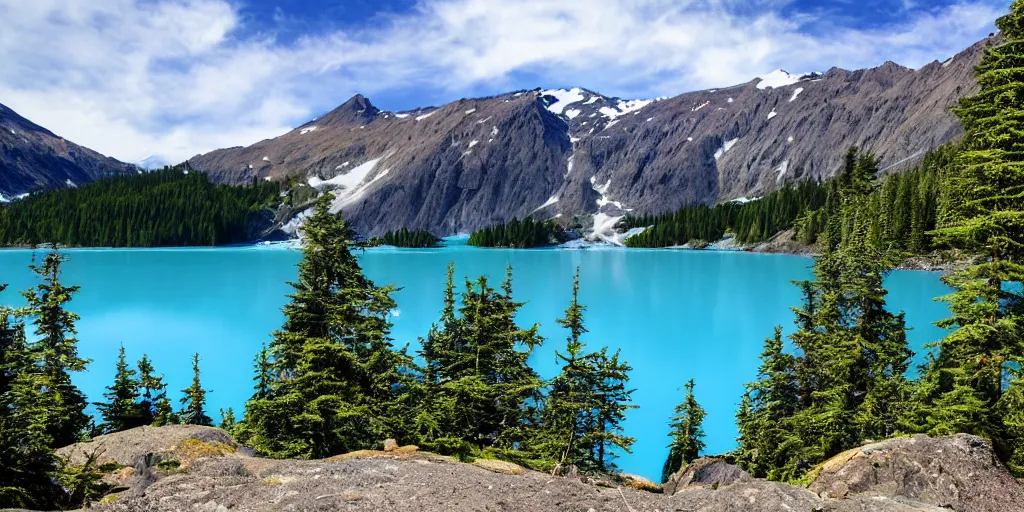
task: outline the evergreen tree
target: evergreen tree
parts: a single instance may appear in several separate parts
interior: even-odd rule
[[[1024,141],[1019,135],[1019,119],[1024,112],[1024,99],[1013,93],[1024,84],[1024,1],[1014,0],[1009,13],[996,21],[1002,37],[998,44],[987,48],[975,74],[980,88],[978,95],[962,99],[955,111],[966,130],[953,169],[947,174],[937,241],[965,253],[982,255],[982,261],[943,279],[955,291],[945,298],[953,315],[938,325],[954,330],[938,344],[939,352],[927,378],[932,384],[929,405],[937,411],[922,427],[927,432],[963,431],[992,437],[997,449],[1006,459],[1019,460],[1024,457],[1016,417],[1006,415],[1006,404],[1018,401],[1015,370],[1024,362],[1024,337],[1021,328],[1024,274]]]
[[[45,404],[42,380],[38,374],[31,372],[31,356],[25,337],[24,325],[19,318],[24,312],[0,306],[0,448],[0,488],[0,507],[43,508],[51,506],[60,489],[54,483],[57,467],[47,429],[49,417]],[[1,292],[7,285],[0,285]]]
[[[379,287],[366,278],[350,250],[353,234],[344,221],[329,211],[331,196],[326,193],[318,202],[315,212],[302,227],[303,255],[291,300],[284,308],[286,320],[282,329],[276,332],[269,347],[274,378],[266,398],[250,399],[239,436],[261,453],[277,457],[324,457],[353,450],[370,448],[386,436],[402,440],[408,437],[406,415],[409,408],[404,367],[411,363],[403,354],[393,351],[390,344],[388,315],[395,307],[392,287]],[[258,380],[268,374],[257,361]]]
[[[138,403],[140,392],[140,381],[135,378],[136,371],[129,368],[125,355],[123,344],[120,348],[116,365],[116,372],[113,384],[107,387],[108,392],[103,393],[108,402],[99,402],[95,403],[103,421],[101,428],[104,433],[113,433],[137,427],[146,424],[142,411],[142,404]]]
[[[686,385],[686,394],[682,402],[675,407],[675,412],[669,424],[671,431],[670,436],[672,440],[669,446],[669,453],[663,466],[662,477],[662,482],[667,482],[672,475],[678,471],[685,465],[697,459],[706,446],[703,440],[705,436],[702,426],[706,413],[696,400],[693,392],[695,384],[692,378]]]
[[[758,370],[758,378],[755,382],[748,384],[737,417],[739,433],[737,456],[738,463],[754,476],[775,479],[784,479],[784,472],[794,455],[793,451],[799,444],[789,423],[799,408],[798,380],[796,368],[798,359],[784,352],[781,327],[777,327],[773,337],[766,339],[764,350],[760,356],[761,363]]]
[[[41,386],[46,410],[51,416],[46,422],[47,433],[54,447],[62,447],[77,441],[89,423],[89,417],[83,412],[87,404],[85,397],[71,381],[70,373],[84,371],[89,361],[78,356],[75,322],[79,319],[78,315],[66,310],[65,306],[80,288],[76,286],[67,287],[59,282],[61,265],[66,260],[55,251],[46,255],[42,264],[29,266],[39,277],[41,282],[23,293],[32,316],[36,340],[30,346],[34,361],[41,366]]]
[[[163,376],[156,376],[154,367],[145,353],[137,364],[139,378],[138,385],[140,397],[139,408],[140,420],[142,425],[153,425],[158,426],[174,422],[172,417],[170,403],[166,393],[166,385],[163,381]]]
[[[627,388],[629,373],[633,369],[625,362],[620,360],[620,350],[610,355],[606,346],[591,356],[596,372],[596,381],[595,394],[597,398],[595,418],[596,422],[593,447],[591,456],[601,471],[612,471],[616,469],[614,462],[616,455],[613,449],[616,448],[627,453],[631,453],[630,447],[635,442],[635,438],[626,436],[622,427],[626,412],[638,406],[632,404],[631,396],[634,390]]]
[[[199,356],[197,352],[192,358],[192,362],[193,378],[190,386],[182,390],[183,396],[180,401],[183,407],[180,413],[180,417],[181,423],[191,425],[199,425],[212,426],[212,420],[206,413],[206,402],[205,397],[208,391],[203,388],[200,381]]]
[[[228,410],[220,409],[221,421],[218,427],[230,433],[235,428],[236,424],[235,416],[232,408],[229,407]]]
[[[254,360],[255,374],[253,378],[254,384],[254,394],[251,398],[255,400],[264,399],[270,396],[273,380],[273,366],[267,346],[264,342]]]

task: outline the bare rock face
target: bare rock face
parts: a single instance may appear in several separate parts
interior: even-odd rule
[[[868,445],[843,453],[826,462],[809,488],[824,497],[841,499],[851,497],[893,497],[926,503],[942,508],[965,512],[1005,512],[1024,509],[1024,486],[1010,475],[1005,468],[996,458],[988,441],[972,436],[962,434],[937,439],[924,436],[897,438]]]
[[[59,188],[81,185],[102,177],[137,172],[136,167],[105,156],[64,139],[22,117],[6,106],[0,104],[0,201],[11,200],[17,196],[37,190]]]
[[[228,148],[191,158],[191,164],[221,182],[246,183],[253,179],[298,180],[335,193],[334,210],[343,212],[363,234],[372,235],[399,228],[427,229],[441,235],[466,232],[516,217],[556,218],[565,223],[580,222],[596,230],[627,213],[660,213],[693,204],[706,204],[759,196],[795,180],[830,177],[836,173],[845,149],[853,144],[876,152],[887,171],[911,166],[928,151],[961,135],[961,126],[948,109],[961,98],[977,91],[973,70],[989,40],[983,41],[944,63],[935,62],[915,71],[892,63],[856,72],[839,69],[797,76],[781,72],[729,88],[699,91],[657,100],[622,100],[585,89],[523,91],[487,98],[465,99],[440,107],[397,113],[378,110],[365,97],[355,96],[335,110],[284,135],[243,148]]]
[[[705,457],[694,461],[670,477],[669,481],[664,484],[664,494],[672,495],[692,487],[705,487],[716,489],[722,486],[754,480],[748,473],[736,466],[728,463],[722,459]]]

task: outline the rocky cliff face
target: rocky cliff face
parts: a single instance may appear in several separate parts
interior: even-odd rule
[[[137,172],[135,166],[123,163],[68,141],[29,121],[4,105],[0,105],[0,203],[35,190],[68,187],[89,182],[101,177],[133,172]]]
[[[679,471],[659,495],[657,487],[636,478],[562,477],[531,471],[507,462],[480,460],[467,464],[407,447],[355,452],[321,460],[272,460],[253,457],[217,428],[175,425],[157,428],[144,427],[97,438],[57,452],[77,465],[96,451],[99,464],[114,463],[116,468],[104,477],[119,491],[92,508],[99,511],[260,510],[340,510],[437,512],[453,510],[550,511],[638,511],[857,512],[1008,512],[1021,510],[1024,488],[996,460],[989,444],[979,438],[963,435],[940,438],[919,437],[894,439],[852,450],[826,463],[808,488],[756,479],[718,459],[702,459]]]
[[[282,136],[242,148],[223,149],[191,158],[192,165],[222,182],[241,183],[254,179],[297,180],[336,193],[335,210],[343,212],[366,235],[403,227],[431,230],[441,235],[465,232],[516,217],[558,218],[569,224],[574,218],[599,231],[627,212],[650,213],[669,211],[685,205],[755,197],[791,181],[833,176],[847,146],[858,145],[874,151],[888,170],[914,164],[927,151],[960,135],[961,127],[948,108],[977,89],[972,71],[988,41],[983,41],[948,61],[913,70],[889,63],[874,69],[793,75],[780,71],[738,86],[690,93],[666,99],[625,101],[584,89],[522,91],[489,98],[465,99],[440,107],[400,113],[382,111],[358,95],[333,111]]]

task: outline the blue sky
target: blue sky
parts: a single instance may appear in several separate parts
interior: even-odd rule
[[[852,69],[877,65],[890,60],[912,67],[947,58],[994,31],[993,20],[1008,10],[1008,0],[326,0],[0,0],[0,102],[71,140],[130,162],[151,155],[172,163],[220,147],[249,144],[279,134],[338,105],[359,91],[383,109],[398,110],[518,89],[583,86],[605,94],[631,98],[669,96],[696,89],[733,85],[781,68],[791,72],[822,71],[834,66]]]

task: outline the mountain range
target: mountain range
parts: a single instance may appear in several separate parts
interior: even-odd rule
[[[820,73],[791,74],[781,70],[743,84],[650,100],[625,100],[582,88],[520,91],[403,112],[383,111],[358,94],[332,111],[278,137],[247,146],[222,149],[190,158],[189,164],[221,183],[244,184],[256,179],[275,180],[334,193],[333,210],[342,212],[364,236],[406,227],[447,236],[526,216],[581,225],[597,237],[606,236],[621,216],[630,213],[661,213],[687,205],[752,200],[789,182],[834,176],[847,146],[855,145],[875,152],[887,172],[911,166],[928,151],[958,137],[963,130],[949,108],[978,89],[972,72],[990,38],[947,60],[914,70],[889,62],[875,68],[853,71],[836,68]],[[17,194],[36,187],[53,187],[82,182],[135,168],[71,144],[0,106],[0,194]]]

